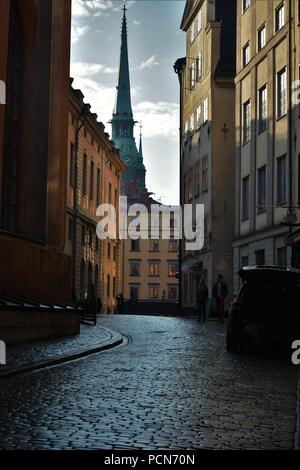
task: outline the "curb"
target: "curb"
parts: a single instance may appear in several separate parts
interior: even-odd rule
[[[107,350],[111,349],[120,345],[124,342],[125,337],[119,333],[115,331],[103,327],[102,328],[111,334],[111,338],[107,341],[95,347],[91,347],[87,349],[82,349],[75,353],[71,353],[64,355],[50,358],[40,361],[32,363],[28,365],[10,369],[6,372],[0,372],[0,381],[4,379],[12,377],[29,372],[43,369],[49,367],[76,360],[85,357]]]

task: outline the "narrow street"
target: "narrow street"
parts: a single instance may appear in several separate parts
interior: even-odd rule
[[[107,316],[100,319],[99,324],[128,335],[128,343],[120,347],[79,360],[58,366],[0,381],[1,412],[0,417],[0,449],[229,449],[292,449],[294,445],[297,369],[283,361],[228,355],[225,346],[225,326],[210,322],[201,326],[196,320],[176,318],[121,316]]]

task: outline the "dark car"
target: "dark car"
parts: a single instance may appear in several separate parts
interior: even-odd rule
[[[292,269],[270,266],[256,266],[252,267],[244,267],[238,272],[243,283],[232,304],[229,316],[227,335],[227,351],[235,353],[241,352],[268,351],[272,350],[278,351],[290,349],[293,341],[300,338],[300,271]]]

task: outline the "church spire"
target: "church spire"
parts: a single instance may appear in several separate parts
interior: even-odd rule
[[[120,60],[118,82],[117,88],[117,92],[116,105],[114,114],[120,118],[126,119],[133,118],[132,108],[131,101],[130,78],[129,71],[128,48],[127,37],[127,23],[126,12],[127,10],[124,2],[123,15],[121,37],[121,43]]]
[[[141,122],[140,125],[140,136],[139,151],[139,155],[142,160],[143,158],[143,154],[142,139],[142,129],[143,127]]]

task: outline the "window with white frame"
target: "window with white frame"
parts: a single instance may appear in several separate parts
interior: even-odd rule
[[[196,127],[199,128],[201,124],[201,105],[199,105],[196,110]]]
[[[259,133],[264,132],[267,128],[267,85],[265,85],[259,89],[258,96],[258,102],[259,100],[258,109],[258,114],[259,112],[258,121],[258,129]]]
[[[251,0],[242,0],[242,10],[243,14],[249,7],[251,2]]]
[[[195,38],[195,22],[193,22],[191,26],[190,35],[190,41],[192,44]]]
[[[287,113],[287,71],[286,67],[279,72],[278,71],[277,78],[277,118],[281,118],[283,116]]]
[[[205,124],[208,120],[208,97],[206,97],[203,103],[203,121]]]
[[[197,80],[200,80],[202,77],[202,54],[203,53],[199,52],[197,60]]]
[[[242,59],[244,68],[250,61],[250,43],[248,42],[243,48]]]
[[[242,179],[242,220],[244,221],[249,219],[250,205],[250,183],[249,185],[250,180],[249,175]]]
[[[265,23],[258,31],[258,51],[259,51],[265,47],[266,43],[266,28]]]
[[[266,165],[263,166],[257,170],[257,213],[258,215],[264,213],[266,210]]]
[[[202,27],[202,10],[201,8],[198,14],[197,22],[198,28],[198,34],[201,31]]]
[[[277,159],[277,205],[281,205],[286,203],[287,181],[287,176],[286,159],[286,155],[284,155],[278,158]]]
[[[195,62],[193,62],[191,66],[190,73],[191,77],[190,79],[191,83],[191,87],[192,89],[195,85]]]
[[[284,26],[285,20],[284,15],[285,17],[284,3],[282,3],[275,11],[275,32],[277,32]]]
[[[245,144],[250,141],[251,135],[251,101],[249,100],[243,104],[243,143]]]
[[[194,114],[192,113],[190,117],[190,127],[189,125],[190,131],[193,131],[195,126],[194,125]]]

